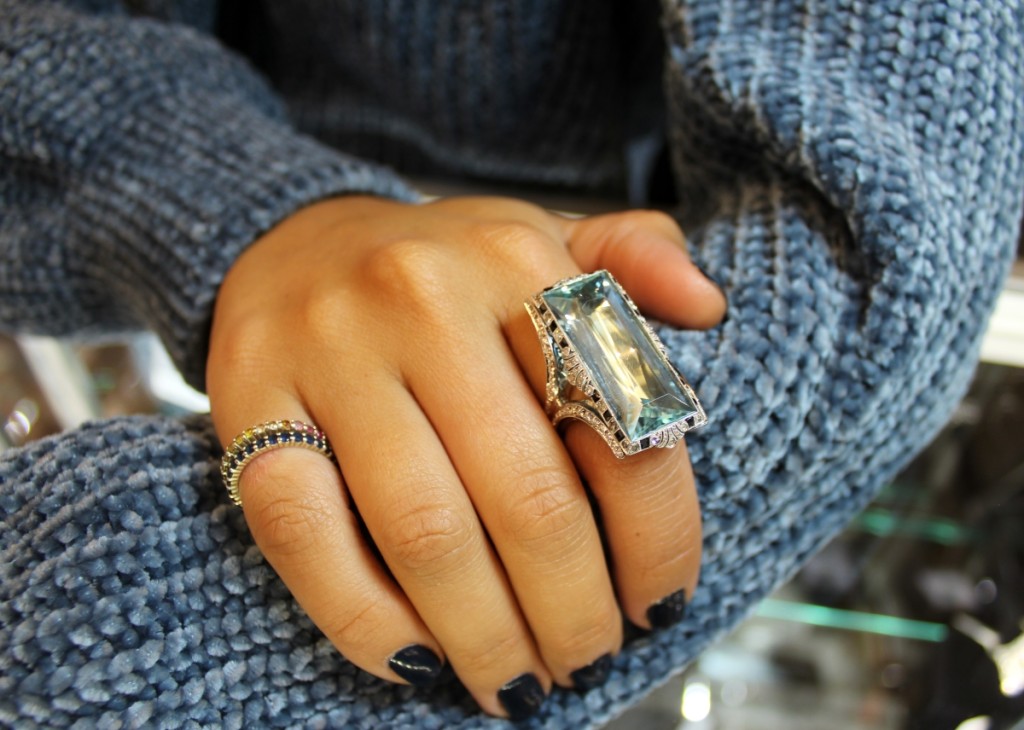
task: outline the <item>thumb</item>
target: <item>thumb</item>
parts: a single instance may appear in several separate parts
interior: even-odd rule
[[[564,222],[569,251],[578,266],[585,272],[607,269],[616,277],[644,313],[667,323],[686,328],[703,329],[714,326],[722,320],[726,307],[725,294],[690,260],[682,232],[670,216],[656,211],[638,210],[602,215]]]

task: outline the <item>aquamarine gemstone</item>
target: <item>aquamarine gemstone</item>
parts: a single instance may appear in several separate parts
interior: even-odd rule
[[[599,271],[548,290],[540,296],[575,351],[586,365],[592,380],[629,439],[635,443],[671,424],[680,422],[698,413],[696,405],[681,385],[678,377],[648,334],[619,289],[606,271]]]

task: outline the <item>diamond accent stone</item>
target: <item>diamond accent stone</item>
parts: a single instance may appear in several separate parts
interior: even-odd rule
[[[699,413],[698,409],[625,294],[605,270],[570,280],[541,293],[541,298],[584,365],[590,377],[630,441],[636,442],[674,424],[683,422]]]

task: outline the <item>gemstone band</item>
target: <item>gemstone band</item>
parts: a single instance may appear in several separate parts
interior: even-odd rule
[[[560,281],[526,301],[526,308],[537,331],[545,357],[547,373],[546,399],[548,411],[555,425],[570,417],[586,422],[603,437],[617,457],[622,458],[650,448],[673,448],[686,432],[707,423],[707,417],[692,388],[670,363],[664,346],[612,274],[603,270]]]
[[[316,427],[297,420],[282,420],[267,422],[247,429],[237,436],[225,451],[221,463],[221,474],[230,498],[234,504],[241,506],[242,502],[239,490],[239,483],[242,472],[247,465],[261,453],[285,447],[300,447],[315,451],[333,460],[334,456],[329,443],[324,433]]]

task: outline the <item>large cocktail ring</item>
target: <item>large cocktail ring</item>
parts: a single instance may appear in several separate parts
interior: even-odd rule
[[[616,280],[606,270],[562,280],[532,297],[525,305],[540,338],[547,369],[546,407],[555,425],[571,417],[587,423],[603,437],[617,457],[622,458],[650,448],[675,446],[686,432],[707,423],[707,417],[691,387],[669,362],[665,347]]]

